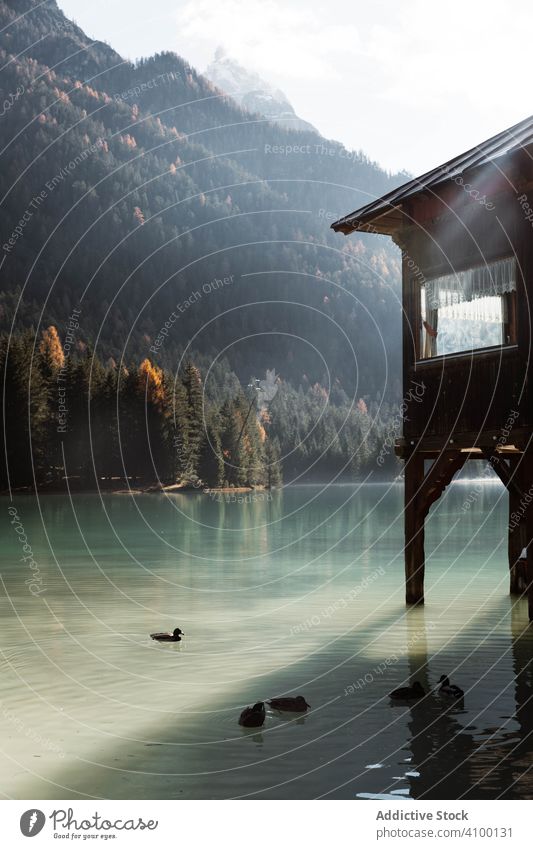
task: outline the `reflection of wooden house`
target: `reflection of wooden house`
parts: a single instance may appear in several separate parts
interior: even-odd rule
[[[488,459],[509,491],[509,561],[512,593],[523,592],[532,575],[533,545],[528,577],[518,564],[518,553],[533,537],[533,443],[533,367],[531,363],[533,274],[533,117],[517,125],[332,224],[333,230],[347,234],[357,231],[390,235],[402,251],[403,297],[403,376],[405,412],[402,437],[397,444],[397,453],[405,462],[405,527],[406,595],[408,604],[424,602],[424,521],[429,509],[468,459]],[[530,618],[533,618],[533,590],[529,592]]]

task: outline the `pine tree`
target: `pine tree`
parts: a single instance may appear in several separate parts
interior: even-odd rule
[[[49,401],[47,388],[40,367],[39,358],[35,356],[35,337],[30,331],[18,337],[4,338],[0,346],[1,358],[1,372],[4,379],[5,407],[3,434],[1,478],[5,487],[9,482],[12,487],[29,486],[46,478],[49,472],[47,450],[47,422],[49,414]]]
[[[199,369],[189,360],[185,365],[183,377],[183,385],[185,390],[187,402],[187,409],[184,430],[185,441],[186,475],[188,480],[193,481],[198,478],[198,468],[200,456],[205,437],[202,381]]]
[[[42,338],[39,347],[39,352],[41,359],[41,366],[43,375],[47,381],[53,376],[57,375],[57,372],[65,365],[65,357],[56,327],[52,325],[42,332]]]
[[[224,462],[220,431],[221,424],[219,415],[212,413],[208,418],[206,425],[206,437],[203,442],[200,454],[198,470],[199,477],[203,484],[212,488],[222,487],[224,478]]]
[[[173,388],[172,403],[173,407],[172,422],[172,441],[173,451],[172,470],[174,478],[179,483],[186,482],[187,478],[189,463],[187,445],[188,447],[188,406],[187,393],[184,386],[179,377],[178,377]]]
[[[56,481],[60,479],[63,472],[62,440],[60,434],[60,429],[67,414],[64,409],[68,402],[64,379],[65,363],[64,353],[56,327],[52,325],[43,330],[39,347],[38,359],[42,376],[47,387],[48,403],[50,414],[45,426],[47,447],[46,452],[49,465],[51,478]]]
[[[176,379],[146,358],[136,367],[118,369],[112,359],[104,366],[91,349],[63,358],[56,331],[51,326],[43,334],[36,351],[34,334],[1,338],[0,363],[5,379],[6,418],[5,445],[10,463],[11,484],[15,486],[38,484],[67,476],[70,486],[93,487],[106,479],[125,476],[145,483],[178,481],[219,488],[225,481],[232,486],[275,486],[281,483],[281,450],[278,433],[286,434],[285,424],[318,415],[316,391],[301,395],[285,387],[286,398],[270,417],[263,409],[260,421],[254,408],[256,398],[247,396],[226,366],[217,373],[217,384],[210,398],[205,398],[199,368],[188,362],[182,379]],[[362,411],[354,412],[343,429],[341,409],[328,411],[317,439],[309,440],[312,458],[318,455],[325,439],[337,428],[337,448],[332,448],[329,456],[346,455],[356,433],[360,438]],[[59,400],[65,408],[64,419],[58,419]],[[7,486],[7,469],[4,464],[1,481]],[[299,463],[308,456],[298,448]]]
[[[281,455],[279,440],[275,438],[273,439],[267,439],[265,443],[264,459],[266,475],[266,486],[270,489],[281,486],[282,482]]]

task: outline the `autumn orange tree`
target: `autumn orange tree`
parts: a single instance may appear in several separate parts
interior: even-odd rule
[[[43,331],[41,341],[39,347],[39,353],[41,357],[43,372],[44,376],[56,374],[65,364],[65,357],[63,349],[56,327],[52,325]]]

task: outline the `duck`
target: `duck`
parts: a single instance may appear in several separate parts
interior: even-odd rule
[[[298,696],[294,697],[278,697],[267,700],[270,707],[276,710],[291,712],[305,712],[311,707],[303,696]]]
[[[239,725],[246,727],[258,727],[262,726],[265,720],[266,714],[264,702],[256,702],[253,706],[249,706],[244,709],[240,715],[239,720]]]
[[[453,698],[460,699],[464,697],[464,692],[461,688],[456,685],[450,683],[448,676],[442,675],[439,680],[440,685],[438,691],[441,694]]]
[[[403,700],[405,701],[418,699],[425,696],[425,691],[419,681],[415,681],[412,686],[402,687],[393,691],[389,694],[391,699],[396,700]]]
[[[150,635],[151,639],[161,642],[176,642],[181,641],[181,635],[185,636],[184,633],[179,627],[174,629],[173,633],[155,633]]]

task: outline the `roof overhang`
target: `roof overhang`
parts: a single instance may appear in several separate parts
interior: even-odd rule
[[[396,206],[390,205],[389,208],[377,214],[372,211],[365,212],[367,207],[340,219],[331,225],[335,232],[340,232],[346,235],[356,231],[378,234],[391,235],[398,231],[405,222],[405,217],[403,211],[403,205],[401,204]]]
[[[408,208],[414,199],[423,195],[438,197],[444,187],[454,182],[465,173],[484,168],[491,164],[501,172],[505,167],[504,163],[518,158],[514,155],[521,151],[528,156],[530,162],[533,143],[533,117],[530,117],[417,178],[411,180],[355,211],[334,222],[330,227],[336,232],[347,234],[357,231],[389,235],[393,235],[406,226],[413,223],[408,214]]]

